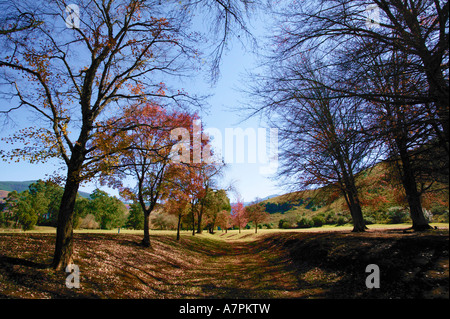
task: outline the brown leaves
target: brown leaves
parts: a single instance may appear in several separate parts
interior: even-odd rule
[[[19,148],[14,148],[8,151],[0,150],[0,158],[5,161],[10,162],[14,161],[18,162],[21,160],[28,161],[32,163],[44,162],[48,159],[54,157],[58,157],[58,148],[53,134],[49,131],[43,128],[29,127],[20,130],[9,137],[1,138],[0,140],[12,145],[17,144],[22,146]]]

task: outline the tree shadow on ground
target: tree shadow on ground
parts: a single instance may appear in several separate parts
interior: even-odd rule
[[[404,235],[402,231],[394,231],[356,234],[351,233],[293,236],[271,238],[270,241],[278,241],[277,245],[282,246],[293,262],[298,278],[303,279],[310,273],[309,283],[314,283],[318,286],[327,286],[324,296],[328,298],[359,298],[370,299],[377,298],[381,299],[394,298],[448,298],[449,283],[448,278],[448,231],[441,233],[432,231]],[[376,264],[380,270],[380,288],[369,289],[366,285],[366,280],[370,273],[366,271],[366,267],[371,264]]]

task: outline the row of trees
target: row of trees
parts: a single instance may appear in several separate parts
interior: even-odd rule
[[[20,227],[24,230],[31,230],[36,225],[56,227],[57,223],[58,211],[64,189],[52,181],[40,181],[30,184],[29,189],[19,193],[15,191],[10,192],[2,205],[0,212],[0,227]],[[74,228],[112,229],[119,227],[124,227],[130,229],[144,229],[144,215],[141,205],[137,202],[132,203],[128,210],[123,202],[101,190],[97,189],[91,194],[89,199],[78,195],[75,205],[74,214]],[[198,221],[200,204],[193,207],[186,201],[183,208],[180,202],[176,202],[172,197],[163,204],[158,204],[158,216],[152,221],[155,227],[165,228],[169,226],[166,220],[172,217],[179,221],[183,218],[184,229],[191,228],[200,233],[206,228],[211,234],[216,227],[227,228],[225,221],[229,220],[231,206],[225,190],[212,190],[202,199],[204,215],[202,221]],[[180,222],[178,228],[178,240],[179,238]]]
[[[30,112],[38,119],[35,126],[21,130],[11,138],[11,143],[19,143],[20,147],[1,153],[3,159],[23,158],[32,162],[44,161],[55,157],[62,160],[64,173],[61,179],[64,190],[59,208],[56,240],[53,264],[54,269],[63,269],[72,262],[74,211],[79,185],[100,175],[116,181],[113,176],[134,174],[137,180],[136,187],[130,188],[112,181],[122,192],[134,197],[141,205],[147,221],[157,199],[163,196],[162,188],[168,181],[168,176],[180,176],[196,185],[208,183],[200,176],[209,174],[208,169],[200,164],[195,167],[169,166],[165,163],[171,144],[164,144],[156,149],[145,149],[147,141],[140,141],[134,132],[140,127],[148,127],[154,140],[160,137],[151,130],[153,123],[166,123],[170,117],[182,122],[183,115],[165,114],[159,119],[153,118],[152,112],[158,113],[158,108],[181,110],[202,105],[202,99],[189,95],[179,88],[172,88],[168,82],[176,76],[187,76],[198,71],[207,60],[212,81],[217,79],[219,63],[227,41],[234,35],[249,35],[244,18],[254,5],[253,1],[244,0],[234,1],[200,0],[172,1],[148,0],[75,0],[79,14],[73,12],[67,17],[67,7],[74,7],[73,1],[68,2],[64,0],[34,1],[1,2],[0,23],[0,58],[2,97],[11,102],[2,106],[1,113],[8,118],[14,111]],[[204,196],[193,197],[194,192],[205,192],[195,187],[189,192],[183,192],[184,185],[172,178],[172,185],[178,185],[181,198],[186,194],[189,201],[203,201]],[[206,31],[195,29],[194,16],[203,14]],[[148,229],[144,229],[143,244],[149,245]],[[142,116],[132,110],[145,108],[149,115]],[[169,129],[154,124],[162,130],[165,140]],[[151,173],[147,173],[149,161],[154,163]],[[150,151],[150,159],[138,160]],[[198,146],[192,157],[197,156]],[[186,174],[177,174],[178,169]]]
[[[230,218],[231,225],[238,228],[240,233],[241,229],[247,226],[249,222],[253,222],[255,229],[255,233],[257,233],[258,226],[269,220],[270,214],[266,212],[265,205],[257,200],[253,203],[245,207],[242,200],[238,200],[237,203],[232,205],[232,210]]]
[[[53,182],[49,181],[38,181],[29,185],[29,189],[20,193],[13,191],[9,193],[0,212],[0,225],[7,227],[20,227],[24,230],[30,230],[36,225],[56,226],[58,217],[59,208],[64,189]],[[106,192],[97,189],[90,195],[90,199],[85,198],[78,195],[76,201],[74,211],[74,227],[110,229],[124,225],[127,208],[120,200],[107,194]]]
[[[259,73],[252,75],[253,85],[249,88],[252,96],[251,112],[267,117],[272,127],[278,127],[281,144],[280,175],[296,189],[329,185],[338,188],[343,194],[352,217],[355,231],[364,231],[366,227],[362,213],[360,196],[355,176],[381,159],[391,164],[391,183],[401,183],[415,231],[430,228],[423,214],[421,197],[434,181],[441,181],[448,185],[449,149],[449,99],[448,60],[449,56],[448,17],[448,1],[352,0],[321,0],[308,2],[283,2],[282,9],[272,8],[277,19],[275,33],[267,47],[271,48]]]
[[[209,190],[203,198],[190,201],[187,196],[185,200],[174,197],[170,197],[161,204],[157,204],[158,215],[153,221],[154,226],[162,228],[173,227],[172,223],[165,220],[172,217],[176,220],[175,227],[177,231],[177,240],[180,240],[180,229],[192,229],[193,235],[207,229],[209,233],[214,233],[215,229],[219,228],[226,231],[233,227],[241,229],[247,226],[248,222],[254,222],[256,232],[259,225],[268,220],[269,214],[265,212],[264,205],[255,203],[245,208],[242,202],[230,205],[230,201],[225,190]],[[64,189],[52,181],[45,181],[40,180],[29,185],[29,189],[19,193],[15,191],[10,192],[0,210],[0,226],[9,227],[20,227],[24,230],[31,230],[36,225],[51,226],[55,227],[57,223],[59,207]],[[91,228],[110,229],[124,227],[128,229],[145,230],[145,215],[139,202],[130,203],[129,211],[123,202],[101,190],[97,189],[91,194],[89,199],[78,195],[75,205],[74,214],[74,228]],[[146,207],[150,206],[147,202]]]

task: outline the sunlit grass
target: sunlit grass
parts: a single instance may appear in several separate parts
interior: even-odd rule
[[[228,241],[251,241],[269,234],[293,232],[349,232],[354,228],[350,223],[342,226],[330,225],[325,225],[321,227],[317,227],[298,229],[258,229],[257,234],[254,229],[242,229],[239,233],[238,229],[225,231],[217,230],[213,235],[204,230],[202,234],[194,234],[198,238]],[[75,229],[74,233],[84,234],[88,233],[95,234],[114,234],[118,235],[122,234],[139,235],[143,235],[143,230],[136,230],[119,228],[109,230],[97,229]],[[20,229],[0,229],[0,233],[31,233],[56,234],[56,228],[48,226],[35,226],[33,230],[24,231]],[[367,226],[369,230],[394,229],[408,229],[412,224],[373,224]],[[176,236],[176,230],[150,230],[150,236]],[[448,229],[449,223],[431,223],[430,225],[434,227]],[[182,237],[192,237],[192,230],[184,230],[180,233]]]

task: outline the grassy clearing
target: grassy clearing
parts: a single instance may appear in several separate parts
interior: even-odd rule
[[[175,231],[151,231],[151,248],[144,248],[139,243],[143,235],[139,232],[121,230],[120,235],[113,231],[74,232],[74,263],[80,267],[80,289],[68,289],[65,285],[66,273],[55,271],[49,268],[54,247],[54,230],[47,228],[29,232],[0,234],[0,298],[174,298],[444,298],[448,298],[448,224],[446,230],[434,230],[421,233],[402,233],[410,225],[381,225],[377,228],[373,225],[367,233],[351,233],[349,228],[337,227],[333,229],[281,230],[248,230],[198,234],[194,236],[188,231],[182,232],[181,241],[176,241]],[[368,290],[365,286],[365,267],[371,263],[379,264],[382,274],[382,289]]]
[[[321,227],[316,227],[301,229],[259,229],[255,235],[255,229],[242,229],[239,233],[239,230],[217,231],[213,234],[209,234],[206,230],[201,234],[196,234],[192,236],[192,231],[190,230],[181,231],[181,236],[186,237],[186,236],[204,238],[219,240],[242,240],[246,241],[258,239],[262,236],[269,234],[298,232],[303,233],[328,232],[348,232],[354,228],[350,223],[342,226],[328,225],[324,225]],[[115,234],[142,235],[144,231],[140,230],[120,229],[120,233],[117,228],[109,230],[97,229],[75,229],[74,234]],[[18,229],[4,229],[0,228],[0,233],[22,233],[31,234],[35,233],[50,234],[56,234],[56,228],[45,226],[35,226],[34,230],[25,231]],[[406,224],[376,224],[368,225],[368,232],[373,230],[406,229],[412,225],[404,223]],[[151,235],[176,236],[176,231],[172,230],[150,230]],[[431,227],[436,227],[440,229],[449,229],[449,223],[430,223]]]

